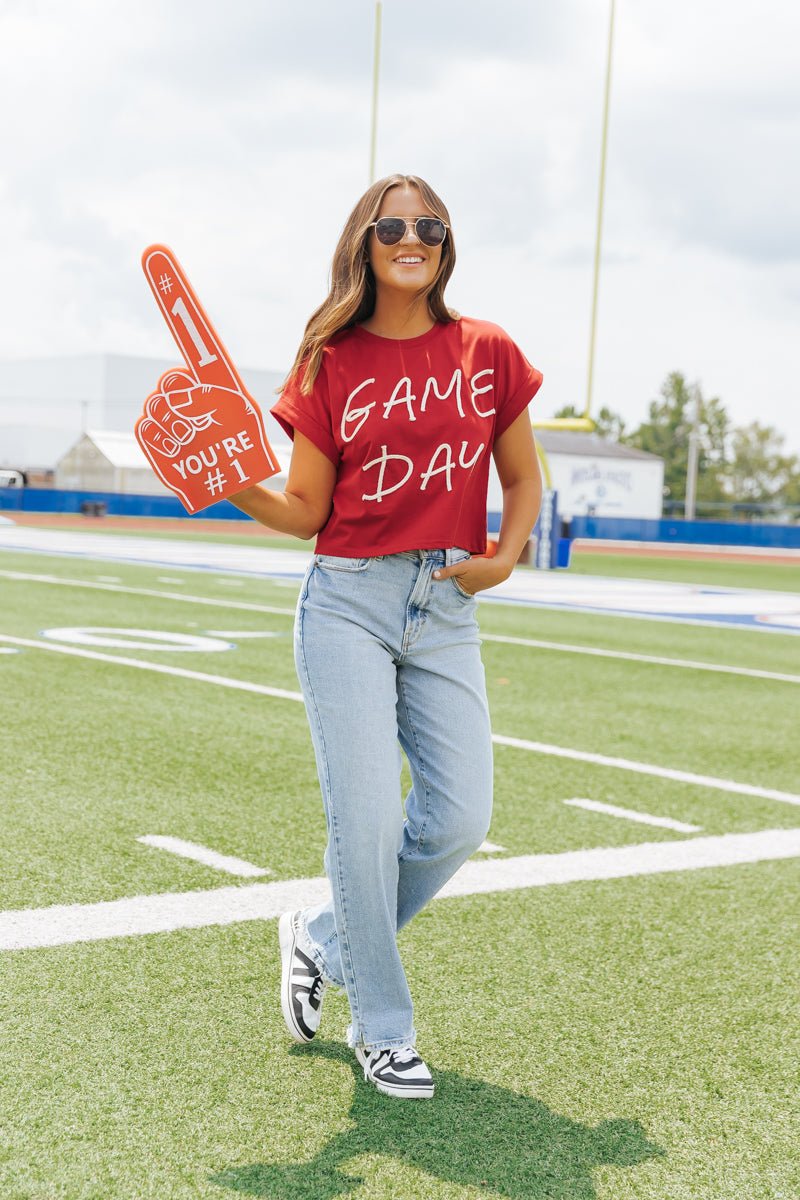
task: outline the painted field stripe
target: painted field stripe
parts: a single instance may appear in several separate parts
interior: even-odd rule
[[[63,586],[100,590],[131,595],[138,595],[230,609],[291,616],[295,616],[295,609],[222,599],[175,593],[154,589],[138,588],[114,584],[61,578],[53,576],[1,570],[0,577],[23,582],[35,582]]]
[[[493,642],[524,646],[567,653],[571,653],[672,667],[736,675],[790,683],[800,684],[800,675],[791,674],[690,660],[656,656],[541,640],[502,635],[488,634],[481,632],[481,640],[485,642]]]
[[[505,852],[505,847],[486,840],[478,847],[478,852],[485,853],[496,853]]]
[[[227,640],[235,642],[247,639],[266,639],[278,637],[282,635],[275,631],[249,631],[235,630],[226,632],[206,630],[206,635],[214,637],[223,637]]]
[[[61,945],[274,918],[285,911],[323,902],[330,895],[326,878],[309,878],[178,893],[165,893],[90,904],[65,905],[0,912],[0,951]],[[704,838],[467,862],[435,898],[440,899],[568,883],[596,881],[770,861],[800,857],[800,829],[780,829],[741,834],[729,834]]]
[[[301,693],[260,684],[153,662],[88,650],[59,643],[20,638],[0,633],[0,642],[8,642],[14,645],[59,652],[74,656],[180,677],[282,699],[302,702],[303,698]]]
[[[492,741],[497,744],[542,754],[576,760],[707,787],[737,794],[750,795],[800,806],[800,795],[760,787],[624,759],[496,734],[492,734]],[[303,700],[301,693],[255,683],[117,655],[110,655],[57,643],[20,638],[0,633],[0,642],[66,654],[186,678],[230,688],[299,702]]]
[[[153,835],[144,835],[135,839],[140,843],[163,850],[239,877],[250,878],[260,877],[271,873],[268,869],[257,866],[235,856],[224,855],[204,846],[171,836]]]
[[[700,832],[703,828],[669,818],[656,816],[584,798],[575,798],[562,801],[566,805],[620,818],[656,827],[662,827],[679,832],[692,833]]]
[[[754,796],[800,806],[800,795],[738,782],[619,758],[516,738],[493,734],[491,739],[497,744],[550,756],[566,758],[696,785],[738,794]]]
[[[511,644],[556,651],[639,662],[678,668],[699,670],[799,684],[799,675],[696,661],[648,655],[534,639],[521,638],[505,635],[481,633],[482,641]],[[291,616],[295,615],[295,609],[168,592],[155,589],[138,588],[90,581],[66,579],[53,576],[2,570],[0,577],[19,581],[34,582],[115,592],[125,594],[138,595],[236,610]]]

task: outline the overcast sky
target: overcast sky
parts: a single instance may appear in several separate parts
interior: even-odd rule
[[[341,225],[368,181],[374,0],[137,0],[0,0],[0,244],[2,267],[0,358],[102,352],[163,356],[173,351],[138,264],[144,246],[160,240],[173,247],[236,360],[244,367],[287,369],[310,313],[325,295],[331,256]],[[678,369],[724,403],[737,425],[757,419],[784,431],[789,449],[800,452],[800,393],[795,365],[800,313],[800,6],[796,0],[618,0],[595,376],[595,408],[605,403],[638,425],[668,372]],[[603,0],[384,0],[377,174],[400,170],[425,176],[450,207],[459,253],[447,300],[460,311],[504,325],[546,377],[535,408],[542,417],[585,398],[603,92],[609,3]]]

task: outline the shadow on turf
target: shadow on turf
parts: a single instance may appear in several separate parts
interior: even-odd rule
[[[443,1181],[485,1189],[501,1196],[529,1200],[592,1200],[596,1195],[590,1172],[599,1165],[632,1166],[666,1152],[648,1140],[639,1122],[617,1118],[589,1127],[555,1113],[536,1099],[452,1072],[433,1070],[437,1097],[432,1101],[401,1101],[383,1096],[367,1083],[350,1050],[340,1044],[322,1042],[289,1051],[293,1055],[323,1057],[351,1067],[357,1077],[349,1117],[354,1127],[336,1135],[309,1162],[291,1164],[257,1163],[212,1174],[210,1181],[234,1192],[257,1197],[325,1200],[351,1194],[364,1180],[342,1169],[344,1164],[365,1154],[390,1156]],[[413,1194],[403,1191],[402,1167],[398,1179],[398,1197]]]

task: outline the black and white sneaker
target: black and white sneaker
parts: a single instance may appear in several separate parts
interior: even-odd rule
[[[319,1028],[321,1016],[321,1006],[326,984],[315,962],[297,946],[297,913],[285,913],[279,919],[279,938],[282,968],[281,989],[281,1002],[284,1019],[290,1034],[296,1041],[306,1043],[313,1039]]]
[[[368,1052],[361,1046],[355,1048],[356,1057],[364,1069],[364,1080],[373,1083],[379,1091],[393,1097],[412,1098],[433,1098],[434,1084],[429,1069],[411,1045],[399,1048],[379,1049]]]

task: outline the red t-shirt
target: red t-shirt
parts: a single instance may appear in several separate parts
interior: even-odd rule
[[[332,511],[316,542],[317,553],[367,557],[409,550],[459,547],[482,554],[486,547],[486,507],[489,465],[493,443],[527,407],[543,379],[501,327],[466,317],[450,323],[438,323],[422,337],[398,340],[381,337],[355,326],[337,335],[325,348],[319,373],[309,396],[300,392],[300,375],[292,379],[271,412],[291,438],[298,429],[332,461],[337,469]]]

